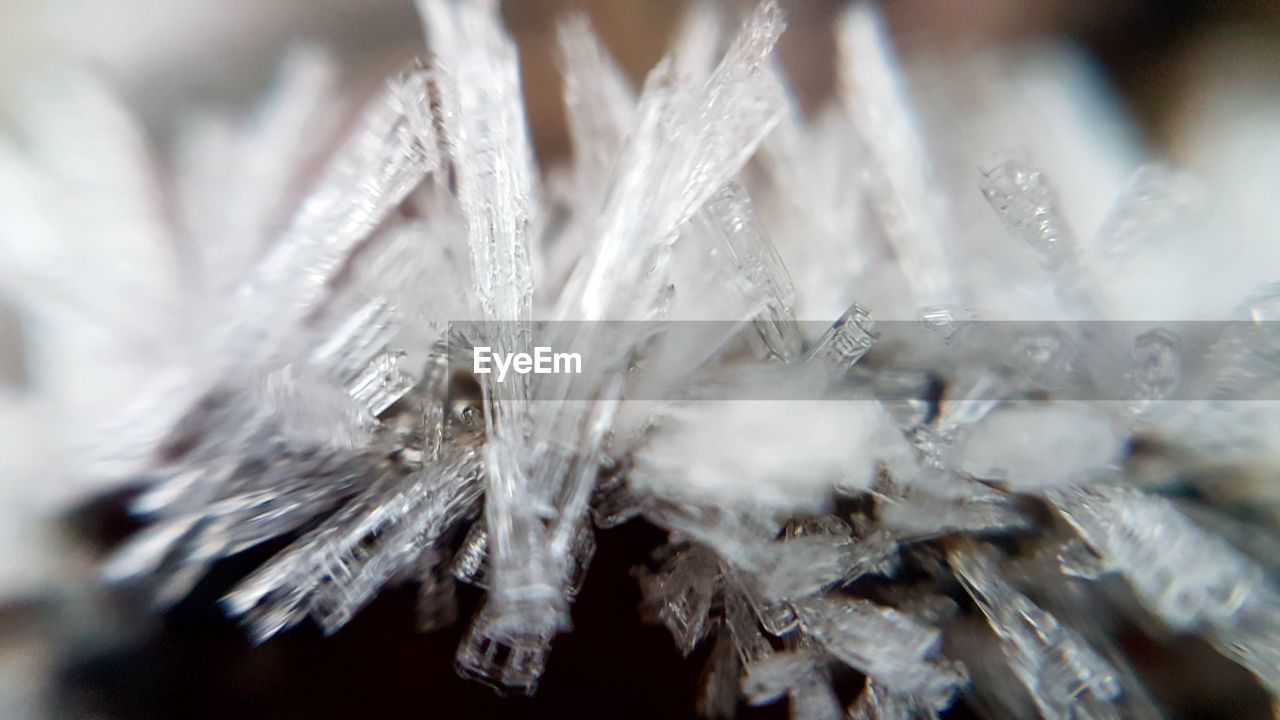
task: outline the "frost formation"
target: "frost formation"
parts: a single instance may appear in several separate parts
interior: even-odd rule
[[[422,629],[454,623],[456,582],[488,591],[456,656],[460,673],[532,694],[594,554],[596,532],[639,517],[670,531],[670,541],[638,575],[646,615],[667,627],[682,652],[713,642],[702,709],[713,717],[787,697],[795,718],[932,718],[963,696],[989,713],[1060,718],[1160,716],[1107,629],[1138,608],[1171,631],[1196,633],[1280,694],[1280,601],[1274,565],[1218,530],[1212,502],[1190,514],[1159,492],[1185,482],[1169,465],[1141,459],[1132,439],[1273,480],[1276,404],[1241,401],[1276,387],[1278,287],[1263,276],[1210,274],[1168,262],[1232,221],[1214,210],[1209,184],[1159,164],[1142,165],[1097,228],[1077,225],[1034,151],[1055,145],[1088,149],[1097,127],[1033,124],[1026,150],[975,160],[983,116],[945,132],[928,124],[873,7],[857,3],[841,18],[838,96],[808,116],[795,105],[772,51],[785,25],[777,4],[764,0],[733,34],[717,12],[698,5],[669,55],[634,89],[581,16],[565,17],[558,31],[573,162],[544,174],[534,157],[525,122],[516,49],[491,2],[419,0],[430,60],[389,79],[352,127],[338,133],[335,68],[314,48],[289,53],[275,89],[251,123],[209,112],[182,126],[166,167],[154,165],[137,125],[103,87],[78,75],[30,104],[25,145],[0,144],[0,195],[17,201],[0,218],[3,287],[37,315],[80,488],[146,480],[133,508],[148,524],[105,568],[111,580],[150,583],[161,603],[179,601],[215,562],[275,537],[297,537],[224,598],[260,642],[306,619],[335,632],[389,583],[418,583]],[[534,320],[560,321],[568,342],[597,349],[593,374],[483,377],[475,394],[462,388],[448,348],[481,344],[503,353],[528,352]],[[832,402],[708,400],[701,388],[798,387],[829,386]],[[1182,357],[1179,337],[1150,319],[1226,319],[1208,357]],[[1010,346],[991,346],[965,334],[968,320],[1049,320]],[[1172,281],[1135,294],[1144,267],[1196,282],[1207,301],[1190,316]],[[884,320],[921,324],[932,341],[922,350],[885,341],[876,325]],[[664,343],[661,321],[720,320],[696,342]],[[844,665],[866,676],[863,691],[846,709],[832,688],[833,669]],[[90,379],[59,376],[65,357],[91,354],[103,365]],[[1261,273],[1276,254],[1258,234],[1237,239]],[[1028,117],[1012,99],[987,91],[984,117]],[[1113,603],[1089,589],[1115,575],[1134,603]],[[1277,497],[1262,480],[1256,502],[1274,523]],[[958,68],[954,80],[990,90],[980,70]],[[1115,395],[1111,402],[1069,402],[1084,388]],[[1203,400],[1165,401],[1179,387],[1203,388]],[[335,147],[314,177],[304,170],[322,147]],[[942,397],[902,395],[940,381]],[[946,640],[970,618],[963,641]]]

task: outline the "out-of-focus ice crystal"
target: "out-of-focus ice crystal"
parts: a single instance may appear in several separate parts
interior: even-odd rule
[[[935,694],[939,709],[949,704],[951,694],[959,683],[947,680],[948,672],[937,665],[934,659],[941,637],[940,632],[896,610],[863,600],[831,597],[804,600],[795,604],[802,628],[833,656],[898,692],[909,694]]]
[[[1141,494],[1130,488],[1100,485],[1054,492],[1051,497],[1058,510],[1102,558],[1108,570],[1121,573],[1142,602],[1175,630],[1202,630],[1230,657],[1249,669],[1274,692],[1280,683],[1274,660],[1277,620],[1280,616],[1280,595],[1261,569],[1222,540],[1199,529],[1166,500]]]
[[[1017,487],[1054,486],[1080,479],[1089,473],[1108,468],[1120,459],[1123,439],[1107,417],[1094,412],[1086,405],[1055,404],[1046,406],[1013,406],[988,415],[980,422],[960,432],[952,460],[958,468],[977,477],[1004,480]]]
[[[837,482],[846,487],[868,487],[873,479],[876,461],[903,452],[903,445],[886,413],[874,402],[858,400],[830,402],[807,400],[751,401],[706,401],[693,401],[663,410],[648,441],[636,453],[633,483],[668,497],[683,497],[700,502],[722,501],[739,507],[767,507],[797,511],[822,509],[830,502]]]
[[[969,540],[954,547],[948,555],[949,562],[967,591],[982,611],[1001,642],[1010,667],[1029,691],[1043,717],[1107,717],[1110,711],[1108,705],[1121,692],[1114,669],[1076,634],[1007,583],[1000,575],[992,552]]]
[[[1175,389],[1180,379],[1181,369],[1179,342],[1177,336],[1167,330],[1157,329],[1142,334],[1135,338],[1132,354],[1132,367],[1130,381],[1133,390],[1139,400],[1159,400],[1167,398]]]
[[[938,206],[938,199],[930,191],[933,171],[900,69],[895,62],[889,36],[875,7],[869,3],[856,3],[843,15],[838,34],[842,58],[839,70],[843,98],[872,160],[869,194],[885,235],[890,239],[920,309],[953,304],[951,275],[946,271],[946,251],[941,223],[945,209]]]
[[[714,553],[705,547],[695,544],[671,557],[662,571],[654,574],[642,573],[639,578],[647,610],[670,630],[680,651],[687,656],[708,631],[709,615],[718,581],[719,562]]]

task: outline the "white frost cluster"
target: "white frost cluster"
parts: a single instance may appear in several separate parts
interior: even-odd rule
[[[1026,61],[1007,78],[981,63],[903,73],[873,6],[856,2],[840,19],[837,96],[808,116],[796,107],[772,50],[785,26],[776,2],[764,0],[734,33],[720,11],[697,4],[670,54],[634,89],[579,15],[558,28],[572,164],[542,173],[525,125],[516,49],[490,1],[419,0],[430,59],[391,78],[351,126],[343,121],[335,70],[317,49],[291,51],[272,92],[249,120],[203,111],[181,124],[161,163],[126,110],[90,76],[62,76],[26,103],[20,139],[0,145],[0,288],[29,312],[30,398],[0,396],[5,509],[25,518],[106,487],[143,482],[132,508],[149,523],[107,565],[109,579],[147,583],[161,602],[179,601],[215,562],[275,537],[295,538],[224,599],[260,641],[307,619],[336,631],[389,583],[418,582],[424,629],[455,621],[455,582],[488,590],[456,657],[459,672],[496,685],[532,693],[595,550],[595,532],[638,517],[670,531],[670,541],[638,575],[648,614],[668,627],[683,653],[713,637],[702,710],[714,717],[787,696],[795,718],[934,718],[961,697],[988,712],[1068,718],[1159,715],[1107,629],[1137,607],[1175,632],[1197,632],[1280,694],[1280,590],[1257,546],[1214,534],[1227,499],[1252,504],[1252,532],[1269,533],[1277,521],[1276,448],[1280,290],[1272,211],[1243,206],[1234,193],[1259,179],[1210,165],[1202,178],[1142,160],[1069,59]],[[535,322],[547,320],[563,345],[591,349],[583,375],[464,377],[450,348],[483,345],[503,354],[529,351]],[[1044,600],[1027,566],[1073,584],[1121,575],[1135,602]],[[845,709],[832,687],[833,669],[843,664],[867,676],[862,694]],[[1194,519],[1157,492],[1199,482],[1204,500]],[[973,329],[984,322],[1045,321],[995,343]],[[977,609],[986,629],[962,642],[947,642],[964,608]],[[1232,321],[1201,325],[1195,342],[1164,326],[1182,320]],[[4,561],[2,581],[26,580],[34,567]],[[891,320],[920,330],[911,343],[876,324]],[[953,92],[969,95],[971,114],[945,112]],[[677,340],[666,330],[684,321],[706,329]],[[1017,682],[975,670],[995,661]]]

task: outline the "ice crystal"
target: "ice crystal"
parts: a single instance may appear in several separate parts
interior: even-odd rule
[[[1041,715],[1045,717],[1095,717],[1098,713],[1090,706],[1102,702],[1104,716],[1109,703],[1119,694],[1119,685],[1109,664],[1072,631],[1009,585],[999,574],[991,554],[970,543],[953,548],[948,557],[960,580],[986,617],[1001,642],[1013,671],[1027,688]]]
[[[1007,717],[1157,716],[1114,635],[1121,625],[1197,634],[1280,694],[1280,590],[1275,585],[1276,463],[1277,285],[1241,285],[1232,267],[1198,275],[1193,247],[1235,227],[1235,207],[1214,198],[1214,180],[1153,163],[1140,167],[1111,207],[1074,208],[1093,178],[1060,177],[1028,149],[1006,152],[936,130],[873,5],[856,2],[839,21],[838,96],[809,114],[796,107],[773,51],[785,24],[775,0],[761,2],[732,34],[721,7],[695,3],[670,53],[635,89],[580,14],[564,18],[557,32],[573,160],[557,169],[535,159],[524,114],[517,48],[487,0],[419,0],[429,51],[424,62],[391,77],[349,124],[338,101],[336,69],[319,48],[293,49],[251,124],[208,110],[179,125],[168,164],[155,164],[137,124],[101,83],[75,74],[24,104],[23,143],[0,143],[0,287],[24,304],[36,325],[35,401],[4,398],[5,472],[32,479],[43,458],[64,458],[58,471],[92,489],[129,481],[143,486],[130,508],[147,522],[104,567],[108,580],[145,585],[158,605],[179,601],[219,561],[274,539],[289,543],[241,581],[222,601],[259,642],[306,621],[335,633],[389,584],[416,583],[420,629],[470,622],[456,656],[459,673],[516,692],[534,693],[595,553],[598,532],[628,521],[653,523],[670,536],[636,576],[645,617],[668,628],[681,654],[711,643],[699,709],[712,717],[787,698],[794,718],[935,718],[957,702]],[[528,353],[538,339],[583,351],[590,373],[473,375],[472,348]],[[1088,146],[1091,130],[1064,121],[1031,127],[1035,148]],[[475,617],[458,619],[458,583],[486,591]],[[866,678],[851,705],[835,689],[849,667]],[[1149,311],[1185,308],[1189,280],[1205,284],[1191,317]],[[986,98],[985,113],[1024,116],[1010,99]],[[25,495],[49,507],[76,492]],[[1266,265],[1265,242],[1244,246]],[[102,367],[69,372],[84,355]]]

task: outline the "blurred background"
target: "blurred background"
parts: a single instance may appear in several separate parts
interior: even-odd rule
[[[423,55],[419,22],[409,0],[170,0],[161,4],[136,0],[7,0],[0,8],[0,91],[8,93],[42,68],[67,61],[92,65],[110,78],[123,95],[161,137],[184,105],[249,102],[269,84],[285,45],[301,40],[315,41],[335,50],[355,87]],[[1061,39],[1080,44],[1091,52],[1151,141],[1176,156],[1187,117],[1214,86],[1227,85],[1275,91],[1280,6],[1266,0],[1109,0],[1103,3],[1056,0],[896,0],[883,4],[886,17],[905,56],[967,54],[992,46]],[[559,97],[559,78],[553,57],[555,20],[568,9],[584,8],[617,59],[637,82],[661,56],[687,5],[684,0],[543,0],[504,4],[504,14],[520,45],[527,106],[540,158],[552,159],[568,150]],[[831,22],[843,3],[838,0],[784,0],[789,28],[779,49],[803,104],[811,109],[831,90],[833,79]],[[728,0],[728,5],[750,5],[743,0]]]
[[[636,522],[602,534],[598,557],[574,611],[575,631],[558,639],[541,691],[535,699],[507,699],[455,677],[451,662],[462,628],[425,636],[413,632],[413,590],[389,591],[332,639],[306,626],[254,648],[214,604],[221,593],[279,546],[263,548],[221,565],[187,601],[160,617],[148,612],[143,599],[97,589],[91,577],[94,562],[137,528],[122,508],[128,491],[81,500],[65,516],[0,527],[0,556],[29,553],[27,535],[38,532],[53,549],[35,570],[14,571],[10,587],[0,587],[0,718],[317,718],[406,716],[549,717],[606,714],[616,717],[682,717],[692,715],[707,648],[682,660],[663,630],[641,623],[630,568],[644,563],[662,535]],[[90,66],[108,78],[142,119],[157,148],[163,148],[187,107],[247,107],[268,87],[286,47],[303,40],[333,49],[353,98],[365,95],[384,75],[424,55],[418,18],[408,0],[6,0],[0,4],[0,132],[11,123],[9,98],[50,69],[68,63]],[[1194,165],[1223,117],[1244,118],[1280,99],[1280,3],[1267,0],[892,0],[883,6],[900,51],[907,58],[969,57],[988,48],[1050,42],[1081,49],[1132,120],[1140,141],[1154,155]],[[542,0],[505,3],[504,14],[520,48],[526,104],[539,161],[553,164],[569,152],[554,54],[555,19],[569,9],[585,8],[605,43],[636,82],[660,58],[687,5],[679,0]],[[1184,652],[1136,653],[1148,682],[1180,717],[1270,717],[1267,700],[1243,671],[1188,641]],[[802,106],[811,111],[831,93],[834,80],[832,21],[844,4],[833,0],[783,0],[789,26],[779,50]],[[0,393],[21,399],[27,376],[21,318],[0,294]],[[22,493],[0,483],[0,500],[19,518]],[[20,413],[0,418],[0,433],[21,425]],[[462,618],[469,615],[479,596],[463,594]],[[785,703],[748,714],[783,716]],[[0,470],[24,477],[0,457]],[[20,566],[21,556],[0,562]]]

